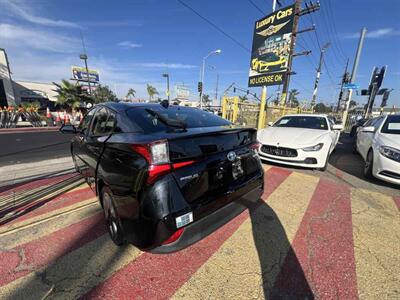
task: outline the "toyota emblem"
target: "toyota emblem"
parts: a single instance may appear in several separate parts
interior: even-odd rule
[[[236,153],[233,151],[229,152],[227,155],[227,159],[232,162],[235,161],[236,157],[237,157]]]

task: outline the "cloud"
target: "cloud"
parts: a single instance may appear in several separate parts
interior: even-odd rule
[[[55,20],[48,18],[36,16],[28,12],[28,8],[23,8],[22,5],[9,0],[2,0],[3,5],[5,9],[15,16],[20,18],[28,22],[35,24],[47,26],[62,27],[79,28],[78,24],[67,21],[61,20]]]
[[[118,43],[118,46],[125,48],[138,48],[142,47],[142,44],[140,44],[134,43],[130,41],[123,41]]]
[[[399,36],[400,34],[400,30],[398,30],[391,28],[382,28],[380,29],[373,30],[371,31],[367,31],[366,36],[366,38],[382,38],[395,36]],[[361,33],[353,33],[351,34],[347,34],[343,35],[344,38],[355,39],[355,38],[359,38],[360,34]]]
[[[134,66],[148,68],[161,68],[180,69],[191,69],[198,68],[198,66],[194,65],[178,63],[166,63],[162,62],[160,63],[140,63],[134,64]]]
[[[25,47],[53,52],[65,53],[78,52],[80,43],[79,39],[74,38],[46,31],[29,28],[8,24],[0,24],[0,39],[5,46],[12,46]]]
[[[118,27],[135,26],[137,27],[142,26],[142,23],[134,20],[104,20],[102,21],[88,21],[80,22],[81,25],[87,27]]]

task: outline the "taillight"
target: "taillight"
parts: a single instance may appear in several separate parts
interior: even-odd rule
[[[131,145],[132,149],[139,154],[144,157],[149,164],[148,176],[146,183],[150,184],[154,183],[157,178],[170,172],[172,168],[177,169],[195,163],[195,160],[181,162],[170,164],[169,157],[168,143],[165,139],[160,141],[155,142],[148,144],[137,144]]]
[[[261,145],[259,142],[256,142],[249,145],[250,150],[251,149],[258,151]]]
[[[184,228],[180,228],[176,230],[167,240],[163,242],[163,245],[170,244],[174,242],[179,239],[182,234],[183,234],[184,230]]]

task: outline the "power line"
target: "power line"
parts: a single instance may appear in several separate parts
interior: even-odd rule
[[[265,15],[265,12],[257,5],[251,0],[248,0],[253,6],[255,8],[259,11],[264,15]]]
[[[214,23],[202,15],[187,4],[181,0],[179,0],[177,1],[190,10],[206,22],[213,27],[218,31],[224,35],[244,50],[248,52],[251,52],[250,49],[245,46],[240,42],[233,37],[218,26]]]

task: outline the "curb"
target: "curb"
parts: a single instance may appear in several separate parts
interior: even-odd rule
[[[10,128],[0,129],[0,134],[22,133],[37,132],[52,132],[57,131],[61,128],[59,127],[56,126],[52,127],[32,127],[14,128]]]

